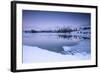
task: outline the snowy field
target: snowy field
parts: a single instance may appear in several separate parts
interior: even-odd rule
[[[82,60],[86,60],[90,59],[90,54],[87,54],[83,52],[84,53],[76,53],[73,55],[69,54],[65,55],[59,54],[61,53],[56,53],[51,51],[45,50],[37,47],[29,46],[24,45],[23,48],[23,63],[31,63],[38,62],[38,63],[45,62],[56,62],[69,61]],[[63,47],[64,49],[68,49],[69,48]]]

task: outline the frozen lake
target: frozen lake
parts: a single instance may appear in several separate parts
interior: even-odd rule
[[[41,62],[56,62],[63,61],[82,60],[86,60],[92,58],[90,57],[91,53],[91,47],[90,42],[91,44],[90,36],[88,36],[84,34],[85,35],[70,33],[23,33],[23,63]]]

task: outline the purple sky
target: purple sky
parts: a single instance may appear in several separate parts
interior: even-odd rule
[[[39,30],[52,30],[63,27],[71,27],[86,26],[90,26],[91,18],[90,20],[91,16],[90,13],[78,13],[72,12],[74,13],[70,12],[62,12],[48,11],[42,11],[28,10],[23,10],[23,15],[22,20],[23,26],[23,30],[28,30],[32,29]]]

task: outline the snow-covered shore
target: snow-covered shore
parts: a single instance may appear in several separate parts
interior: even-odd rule
[[[38,62],[56,62],[69,61],[81,60],[85,60],[90,59],[90,55],[86,54],[87,55],[83,55],[82,53],[77,53],[74,55],[68,54],[70,55],[61,55],[63,54],[53,52],[39,48],[34,46],[35,47],[31,46],[28,46],[24,45],[23,48],[23,63],[27,63]]]

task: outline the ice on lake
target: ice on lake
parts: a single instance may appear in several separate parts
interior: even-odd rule
[[[91,56],[90,38],[86,36],[86,37],[82,35],[76,35],[61,33],[23,33],[23,63],[41,62],[55,62],[68,61],[83,60],[87,60],[91,59],[91,58],[90,54]]]

